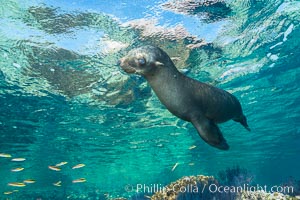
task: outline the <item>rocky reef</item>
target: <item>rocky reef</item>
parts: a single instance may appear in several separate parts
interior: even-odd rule
[[[295,200],[300,199],[300,197],[296,196],[297,197],[292,197],[288,195],[285,195],[281,193],[276,192],[274,193],[270,193],[263,191],[257,191],[253,192],[243,192],[240,194],[234,199],[239,200]]]
[[[299,198],[293,197],[278,192],[270,193],[263,190],[251,191],[246,191],[251,188],[247,186],[230,186],[222,186],[219,181],[212,176],[206,176],[200,175],[196,176],[184,177],[166,186],[169,190],[158,192],[151,196],[151,200],[215,200],[259,200],[295,200]],[[238,189],[246,189],[240,191]]]
[[[173,182],[165,187],[165,190],[155,193],[151,198],[151,200],[160,200],[191,199],[211,199],[216,198],[217,195],[209,192],[206,187],[208,185],[216,185],[219,183],[218,182],[215,178],[211,176],[207,176],[199,175],[200,176],[196,176],[184,177],[174,182]]]

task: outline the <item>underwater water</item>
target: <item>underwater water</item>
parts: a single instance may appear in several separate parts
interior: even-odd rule
[[[273,186],[300,179],[300,106],[300,2],[291,0],[240,1],[234,0],[225,1],[229,9],[225,9],[225,14],[214,17],[201,11],[182,13],[166,9],[161,5],[168,1],[103,1],[83,0],[79,1],[37,0],[32,1],[0,0],[0,189],[0,199],[46,199],[73,199],[81,195],[105,197],[130,197],[136,193],[127,189],[138,184],[158,184],[165,185],[182,177],[199,174],[217,176],[220,171],[237,166],[248,170],[252,175],[253,181],[262,185]],[[192,125],[173,116],[160,102],[144,79],[136,75],[128,75],[116,64],[130,49],[146,44],[159,45],[177,59],[176,65],[188,76],[231,92],[239,99],[252,131],[248,132],[240,124],[230,121],[219,125],[230,147],[229,151],[218,150],[204,143]],[[184,36],[183,30],[199,40],[203,39],[207,43],[203,47],[187,48],[191,40]],[[35,182],[13,187],[10,183],[19,183],[29,179]],[[175,30],[175,36],[166,32]],[[11,195],[5,192],[16,190]]]

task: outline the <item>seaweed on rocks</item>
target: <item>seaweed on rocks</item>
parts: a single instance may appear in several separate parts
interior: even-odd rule
[[[208,185],[212,185],[213,184],[218,185],[218,182],[214,177],[210,176],[206,176],[201,175],[197,176],[194,176],[184,177],[176,181],[171,183],[165,187],[165,190],[155,193],[151,198],[151,200],[185,200],[191,200],[189,199],[198,200],[202,200],[219,199],[218,194],[214,193],[211,193],[207,188]]]
[[[219,180],[221,184],[231,186],[242,186],[245,184],[251,184],[253,180],[253,175],[246,169],[245,169],[238,166],[231,168],[226,168],[228,169],[219,172],[218,175],[218,180]]]

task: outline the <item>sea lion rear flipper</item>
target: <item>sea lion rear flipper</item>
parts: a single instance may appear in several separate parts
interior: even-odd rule
[[[203,140],[212,146],[213,146],[222,150],[228,150],[229,148],[229,146],[223,136],[220,130],[216,124],[212,121],[204,117],[200,117],[193,120],[191,120],[191,121],[195,128],[197,129],[198,133]]]

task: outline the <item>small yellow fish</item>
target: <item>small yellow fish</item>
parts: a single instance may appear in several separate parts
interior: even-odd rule
[[[62,166],[67,164],[69,162],[61,162],[55,165],[57,167]]]
[[[56,171],[60,171],[61,169],[55,166],[48,166],[49,169]]]
[[[194,166],[194,163],[189,163],[190,166]]]
[[[86,182],[86,179],[84,178],[78,178],[80,179],[73,180],[72,183],[79,183]]]
[[[190,150],[191,150],[197,147],[198,146],[192,145],[194,146],[190,146],[189,149]]]
[[[175,163],[175,164],[172,169],[172,171],[174,171],[178,165],[180,163]]]
[[[27,179],[23,181],[23,183],[32,184],[30,183],[35,183],[36,181],[32,179]]]
[[[0,153],[0,157],[7,158],[13,157],[9,154],[3,153]]]
[[[52,184],[55,186],[60,187],[61,185],[61,181],[59,181],[55,183]]]
[[[19,162],[21,162],[27,160],[24,158],[14,158],[10,161]]]
[[[182,59],[179,57],[171,57],[171,59],[173,62],[180,61]]]
[[[8,195],[13,193],[13,191],[7,191],[2,194]]]
[[[10,186],[19,187],[23,187],[27,186],[23,183],[17,182],[12,182],[7,184]]]
[[[13,172],[18,172],[24,170],[24,168],[15,168],[10,170]]]
[[[19,192],[19,190],[12,190],[14,191],[9,191],[3,192],[3,194],[8,195],[13,194],[11,193]]]
[[[78,164],[72,167],[72,169],[74,169],[81,168],[85,166],[85,164]]]

